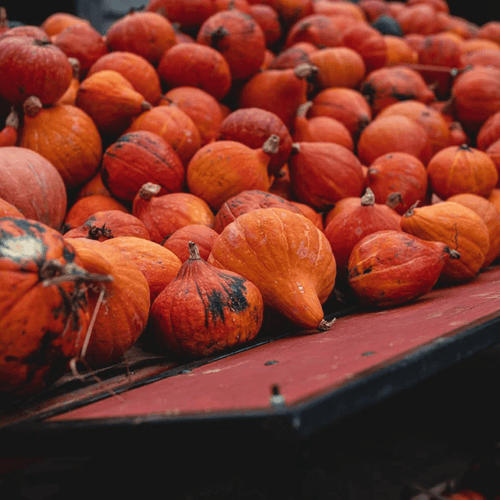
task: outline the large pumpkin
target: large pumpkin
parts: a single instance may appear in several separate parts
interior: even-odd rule
[[[322,306],[334,288],[336,273],[336,264],[330,245],[324,234],[305,216],[277,208],[263,208],[244,214],[228,225],[214,242],[208,262],[218,267],[238,273],[251,281],[259,288],[265,303],[302,328],[311,329],[328,329],[330,325],[325,321]]]
[[[78,356],[88,326],[88,312],[85,279],[90,276],[82,267],[73,247],[55,230],[39,222],[15,217],[0,218],[0,393],[32,394],[40,391],[67,371],[69,360]]]
[[[13,205],[22,212],[25,217],[37,220],[59,230],[65,217],[67,204],[67,192],[61,175],[51,162],[42,157],[39,153],[23,147],[10,146],[0,148],[0,197]]]

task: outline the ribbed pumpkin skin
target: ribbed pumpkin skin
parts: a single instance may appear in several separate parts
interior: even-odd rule
[[[0,148],[0,197],[13,205],[22,212],[25,217],[37,220],[57,230],[61,227],[66,213],[67,201],[67,194],[63,179],[55,167],[38,153],[26,148],[14,146]]]
[[[85,268],[89,272],[113,276],[113,282],[103,284],[106,290],[91,333],[88,348],[83,357],[92,366],[106,365],[118,361],[135,343],[146,326],[148,320],[150,304],[150,294],[148,282],[137,265],[117,248],[109,246],[104,243],[83,238],[69,238],[65,241],[72,243]],[[89,290],[89,310],[94,311],[101,290],[97,287]]]
[[[0,218],[3,217],[13,217],[24,218],[23,214],[13,205],[2,198],[0,198]]]
[[[165,287],[176,277],[181,265],[181,260],[171,251],[154,242],[133,236],[120,236],[105,241],[107,245],[118,248],[137,265],[148,281],[150,292],[150,298],[151,304]]]
[[[431,241],[440,241],[446,244],[450,249],[458,251],[460,255],[459,259],[449,260],[444,267],[439,280],[445,283],[456,283],[463,282],[473,279],[482,267],[489,248],[489,238],[488,229],[480,217],[472,210],[457,203],[445,201],[439,203],[414,209],[401,218],[401,227],[403,231],[423,239]]]
[[[328,241],[322,232],[306,217],[283,209],[267,208],[253,211],[242,215],[224,229],[214,243],[208,262],[220,268],[227,269],[240,274],[254,283],[260,290],[265,304],[276,310],[300,327],[311,329],[318,328],[324,319],[321,304],[325,302],[332,291],[335,283],[336,271],[335,259]]]
[[[105,150],[102,160],[102,180],[114,197],[130,203],[134,198],[143,184],[147,182],[152,182],[161,185],[161,194],[183,191],[185,183],[185,169],[179,157],[171,145],[157,134],[147,131],[138,131],[124,134]]]
[[[133,86],[135,90],[141,94],[147,102],[152,105],[156,105],[160,99],[161,93],[160,78],[155,68],[151,63],[141,56],[132,52],[116,51],[104,55],[97,60],[89,69],[88,76],[102,70],[112,70],[116,71],[126,78]]]
[[[96,172],[101,162],[102,150],[102,141],[98,130],[92,119],[83,111],[75,106],[61,104],[41,109],[34,117],[25,113],[19,139],[18,145],[35,151],[51,162],[59,172],[67,188],[72,189],[80,186],[90,179]]]
[[[222,204],[215,216],[214,229],[217,233],[221,233],[224,228],[242,214],[261,208],[283,208],[295,213],[301,213],[301,211],[290,202],[276,195],[258,190],[246,190],[232,197]]]
[[[0,41],[0,73],[2,77],[0,81],[0,96],[7,100],[11,105],[21,105],[28,97],[35,95],[45,104],[53,104],[62,96],[71,83],[73,71],[66,55],[58,48],[52,44],[27,37],[9,37]]]
[[[62,238],[58,232],[39,222],[12,217],[0,218],[0,393],[34,394],[59,377],[66,371],[70,359],[77,356],[87,328],[88,320],[87,300],[84,287],[69,282],[44,286],[44,281],[62,273],[46,268],[48,261],[55,261],[62,266],[69,264],[81,264],[72,246]]]
[[[465,193],[450,197],[447,201],[456,202],[472,210],[479,215],[488,228],[490,245],[483,264],[483,268],[487,267],[500,255],[500,213],[493,203],[481,196],[473,194]]]
[[[121,236],[132,236],[143,239],[150,240],[149,232],[143,223],[136,217],[131,214],[123,212],[119,210],[105,210],[96,212],[87,219],[82,225],[71,230],[65,233],[64,238],[75,238],[79,237],[102,241]]]
[[[198,257],[192,257],[183,263],[177,276],[160,294],[154,302],[151,311],[151,322],[153,334],[160,345],[183,357],[195,357],[206,356],[246,342],[253,339],[259,332],[263,319],[263,300],[258,288],[252,283],[236,273],[218,269]]]
[[[430,291],[437,281],[445,264],[449,258],[449,253],[445,252],[446,246],[443,242],[426,241],[401,231],[394,231],[389,230],[375,232],[359,241],[352,251],[348,263],[348,283],[358,299],[363,303],[378,307],[389,307],[405,303],[420,297]]]

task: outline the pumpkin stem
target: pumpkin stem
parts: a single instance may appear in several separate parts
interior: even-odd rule
[[[300,153],[300,144],[298,143],[293,143],[291,147],[291,155],[295,155]]]
[[[80,74],[80,70],[81,66],[79,61],[78,59],[73,57],[69,57],[68,60],[70,63],[72,67],[73,73],[73,78],[75,79],[79,79]]]
[[[444,252],[448,253],[449,254],[451,259],[460,259],[461,255],[458,251],[451,249],[447,246],[444,248]]]
[[[113,277],[110,275],[103,275],[94,273],[90,273],[81,267],[74,263],[61,264],[58,260],[53,259],[44,262],[39,272],[39,275],[42,281],[42,285],[45,287],[56,285],[68,282],[82,283],[83,282],[109,282],[113,281]]]
[[[406,217],[410,217],[414,215],[414,210],[418,205],[420,202],[420,200],[417,200],[408,210],[403,216]]]
[[[468,152],[472,151],[469,145],[465,143],[461,144],[458,148],[462,151],[464,150],[466,151],[470,151]]]
[[[147,101],[143,101],[141,104],[141,107],[143,111],[146,111],[152,109],[152,105],[148,102]]]
[[[10,112],[6,119],[5,126],[11,127],[15,129],[16,130],[18,130],[19,124],[19,117],[17,112],[16,112],[14,107],[12,107]]]
[[[149,182],[143,185],[140,189],[138,194],[140,198],[145,200],[148,201],[152,199],[153,197],[159,193],[161,189],[160,185]]]
[[[273,155],[278,153],[280,144],[280,139],[278,135],[274,134],[272,134],[265,142],[262,148],[264,152],[268,155]]]
[[[41,110],[43,106],[40,99],[36,96],[31,96],[25,100],[23,104],[23,110],[24,114],[29,116],[32,117],[36,116]]]
[[[223,26],[219,26],[217,29],[212,32],[210,36],[211,38],[211,44],[214,49],[219,50],[219,44],[229,33]]]
[[[393,209],[404,202],[403,201],[402,196],[400,192],[394,192],[389,194],[386,201],[386,205]]]
[[[375,196],[372,190],[368,187],[367,187],[365,192],[363,196],[361,198],[361,205],[364,206],[373,206],[375,202]]]
[[[309,63],[303,63],[298,65],[294,69],[294,73],[297,78],[301,79],[305,79],[309,81],[313,79],[318,74],[319,68]]]
[[[201,260],[198,247],[195,242],[190,241],[188,242],[189,248],[189,259],[190,261],[195,260]]]
[[[102,237],[110,239],[114,237],[111,230],[112,229],[106,228],[106,223],[104,223],[102,227],[95,226],[91,226],[89,229],[88,233],[88,237],[89,239],[98,240],[102,235]]]
[[[307,101],[299,106],[297,109],[296,117],[305,117],[310,109],[313,105],[313,102],[311,101]]]
[[[336,322],[336,318],[334,318],[330,321],[326,321],[325,319],[322,319],[317,328],[318,331],[326,331],[330,329],[332,325]]]
[[[38,46],[43,46],[52,45],[52,43],[50,40],[46,39],[42,40],[42,39],[35,38],[34,40],[33,38],[33,43]]]

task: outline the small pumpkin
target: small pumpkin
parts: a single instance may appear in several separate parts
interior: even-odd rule
[[[314,13],[302,18],[293,25],[287,32],[285,44],[286,48],[290,47],[299,42],[307,42],[319,47],[336,47],[342,45],[342,35],[332,18],[328,15],[318,13]]]
[[[283,166],[287,161],[291,152],[292,142],[292,138],[289,130],[280,118],[275,113],[259,108],[251,107],[249,108],[237,109],[224,118],[219,127],[217,139],[241,142],[245,145],[253,149],[259,149],[271,135],[277,135],[279,138],[279,146],[278,151],[269,159],[268,168],[269,175],[275,175]]]
[[[80,226],[74,228],[65,233],[63,237],[70,238],[86,238],[101,241],[105,241],[112,238],[122,236],[132,236],[143,239],[150,240],[149,232],[143,223],[136,217],[131,214],[118,210],[105,210],[96,212],[92,215]]]
[[[11,105],[20,105],[29,97],[33,95],[37,96],[43,104],[53,104],[63,95],[71,83],[73,72],[71,65],[63,51],[48,41],[24,36],[11,36],[0,40],[0,73],[2,77],[0,81],[0,96],[7,100]]]
[[[202,224],[213,228],[214,215],[207,203],[199,197],[191,193],[174,193],[159,195],[160,186],[152,183],[146,183],[140,189],[133,202],[132,213],[144,223],[150,234],[152,241],[162,244],[175,230],[190,224]]]
[[[309,205],[315,209],[321,211],[328,209],[340,199],[351,196],[360,196],[363,190],[365,181],[360,161],[352,151],[338,144],[322,142],[301,142],[294,144],[289,163],[291,185],[298,201]]]
[[[19,146],[27,148],[37,152],[52,163],[59,172],[67,188],[72,189],[79,187],[95,175],[101,162],[102,152],[102,139],[94,122],[86,112],[76,106],[65,104],[59,104],[43,108],[40,100],[32,95],[23,105],[24,117],[23,123],[19,136]]]
[[[185,169],[178,155],[170,144],[157,134],[144,130],[134,131],[122,135],[106,149],[102,159],[102,168],[101,175],[103,182],[113,196],[125,202],[132,202],[142,185],[148,182],[153,182],[161,186],[161,194],[183,191],[185,183]]]
[[[177,275],[181,266],[181,261],[172,251],[152,241],[134,236],[119,236],[105,241],[107,245],[117,248],[135,263],[139,268],[148,282],[150,293],[150,303],[152,303],[161,292]]]
[[[106,40],[111,51],[122,51],[135,53],[143,57],[153,65],[157,65],[164,53],[175,45],[175,33],[172,24],[166,17],[154,12],[135,11],[133,8],[129,13],[115,21],[108,29],[106,33]]]
[[[158,103],[161,97],[161,88],[159,76],[154,66],[145,58],[135,53],[123,51],[113,51],[102,56],[93,63],[88,72],[88,76],[103,70],[111,70],[116,71],[126,78],[132,85],[134,89],[142,95],[147,102],[154,106]]]
[[[151,109],[151,104],[144,100],[143,96],[135,90],[130,82],[119,73],[113,70],[101,70],[89,76],[80,83],[76,104],[91,117],[102,134],[119,135],[130,125],[133,119],[144,111]]]
[[[67,189],[59,172],[52,163],[36,152],[23,147],[13,146],[0,147],[0,197],[15,206],[26,218],[37,220],[55,229],[59,229],[63,223],[67,207]]]
[[[492,159],[484,152],[466,145],[460,146],[451,146],[442,150],[433,156],[427,167],[430,185],[435,194],[442,199],[446,199],[456,194],[465,193],[472,193],[488,198],[498,181],[498,172]]]
[[[106,284],[102,297],[99,289],[88,289],[89,303],[89,309],[96,312],[95,319],[88,337],[82,347],[81,356],[90,366],[95,367],[108,365],[119,361],[136,342],[145,328],[149,317],[150,301],[150,292],[147,280],[137,265],[119,249],[103,242],[82,238],[65,238],[73,246],[82,263],[82,267],[91,273],[108,275],[112,277],[112,281]]]
[[[263,208],[242,215],[226,227],[214,243],[208,262],[219,268],[229,270],[240,274],[251,281],[259,288],[265,304],[277,311],[298,326],[307,329],[328,330],[332,324],[325,321],[322,305],[330,295],[335,284],[336,270],[335,259],[325,235],[305,216],[277,208]]]
[[[415,300],[429,292],[437,282],[444,266],[451,256],[458,259],[460,254],[449,249],[444,243],[435,241],[426,241],[401,231],[385,230],[375,232],[363,238],[353,248],[348,261],[348,283],[355,296],[364,304],[380,308],[390,307],[403,304]]]
[[[330,244],[336,261],[338,274],[342,279],[346,279],[348,261],[353,248],[362,238],[377,231],[386,230],[400,231],[399,222],[401,217],[393,210],[384,204],[375,203],[375,197],[368,187],[362,197],[347,197],[340,200],[328,214],[328,222],[325,228],[324,233]]]
[[[77,24],[83,24],[87,25],[90,24],[88,20],[79,17],[69,13],[63,12],[55,12],[47,17],[43,22],[41,26],[48,36],[54,36],[61,32],[68,27]]]
[[[207,226],[200,224],[189,224],[174,231],[166,240],[163,244],[163,247],[169,250],[177,256],[182,263],[188,260],[190,255],[189,250],[189,242],[195,243],[198,248],[200,256],[203,260],[207,260],[211,251],[212,246],[219,233]]]
[[[367,73],[368,73],[383,67],[385,65],[387,56],[386,51],[386,46],[384,36],[377,30],[366,23],[362,22],[353,23],[343,32],[342,41],[342,45],[356,51],[362,57]]]
[[[151,325],[153,333],[159,345],[182,357],[194,358],[213,354],[250,341],[258,335],[263,319],[263,300],[258,288],[248,280],[234,272],[218,269],[200,258],[196,244],[190,242],[190,258],[183,263],[176,278],[161,292],[154,302],[151,309]]]
[[[214,14],[205,21],[200,28],[197,35],[197,40],[199,44],[210,46],[218,51],[223,55],[229,66],[233,80],[246,80],[258,72],[263,62],[266,48],[266,39],[264,33],[258,23],[249,15],[236,9],[220,11]]]
[[[268,173],[268,164],[271,156],[277,152],[279,147],[279,136],[272,135],[263,145],[260,149],[254,150],[243,144],[235,141],[217,141],[203,147],[193,156],[187,168],[187,184],[190,192],[204,200],[214,211],[218,210],[223,203],[231,197],[243,191],[255,189],[263,191],[268,191],[271,184],[271,180]]]
[[[214,229],[217,233],[221,233],[225,227],[241,215],[257,209],[274,207],[286,209],[296,213],[302,212],[290,202],[276,195],[258,190],[246,190],[230,198],[224,202],[215,215]]]
[[[428,241],[439,241],[444,243],[451,249],[460,253],[460,259],[450,260],[445,264],[439,279],[442,283],[450,284],[468,281],[474,278],[482,267],[489,248],[489,237],[488,228],[479,215],[469,208],[454,202],[444,201],[439,203],[412,208],[401,218],[401,227],[403,231]]]

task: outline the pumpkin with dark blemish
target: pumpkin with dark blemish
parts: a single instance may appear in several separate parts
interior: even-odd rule
[[[0,218],[0,393],[22,395],[35,394],[64,374],[70,360],[78,355],[87,330],[88,320],[87,287],[85,283],[90,274],[82,268],[82,263],[71,244],[62,238],[59,232],[37,221],[13,217]]]
[[[201,26],[197,36],[197,42],[214,48],[224,56],[230,68],[233,80],[246,80],[259,71],[264,59],[266,47],[266,39],[263,31],[259,24],[249,15],[235,9],[220,11],[209,17]]]
[[[353,248],[348,261],[348,282],[352,290],[359,301],[370,306],[387,307],[403,304],[414,300],[430,291],[437,281],[445,264],[451,255],[455,258],[460,258],[456,251],[450,250],[445,243],[433,241],[426,241],[401,231],[389,230],[375,232],[361,239]]]
[[[234,272],[218,269],[200,258],[196,244],[189,242],[190,258],[183,263],[176,278],[163,290],[153,303],[151,310],[151,324],[153,333],[159,345],[181,357],[194,358],[210,355],[247,342],[255,338],[261,327],[263,319],[263,299],[258,289],[253,283]]]

